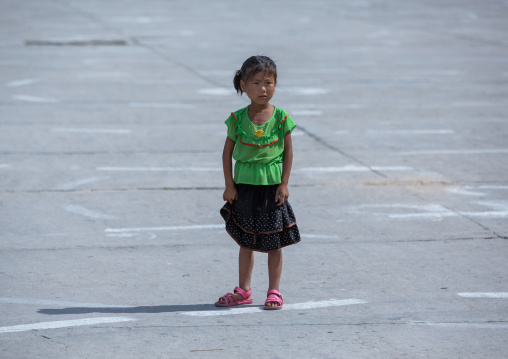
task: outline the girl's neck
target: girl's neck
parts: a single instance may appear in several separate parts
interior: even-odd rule
[[[269,103],[263,104],[259,104],[251,103],[249,107],[249,112],[253,113],[251,114],[257,114],[266,111],[273,111],[273,106]]]
[[[250,120],[253,124],[257,126],[261,126],[268,122],[272,116],[274,111],[274,107],[268,103],[260,105],[251,104],[248,109],[248,116]]]

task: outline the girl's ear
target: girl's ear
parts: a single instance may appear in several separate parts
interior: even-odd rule
[[[241,91],[242,90],[244,92],[246,92],[245,83],[242,79],[240,82]]]

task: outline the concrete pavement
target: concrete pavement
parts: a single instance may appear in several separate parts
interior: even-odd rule
[[[508,50],[507,1],[262,1],[246,3],[230,1],[22,1],[6,0],[0,4],[0,358],[212,358],[240,356],[250,358],[503,358],[506,354],[507,317],[508,155]],[[302,234],[302,242],[284,250],[283,287],[285,310],[274,312],[260,311],[267,287],[266,255],[257,255],[253,279],[254,305],[230,310],[216,309],[212,303],[236,285],[237,246],[225,232],[218,211],[222,203],[221,151],[225,137],[225,120],[230,112],[248,104],[233,92],[232,77],[243,61],[252,54],[268,54],[279,66],[279,83],[272,103],[287,110],[298,125],[293,137],[295,156],[289,196]]]

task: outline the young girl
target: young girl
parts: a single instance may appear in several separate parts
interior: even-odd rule
[[[281,309],[283,305],[282,293],[278,292],[282,268],[282,252],[280,248],[299,242],[300,236],[293,211],[287,200],[289,195],[288,184],[293,158],[291,132],[296,126],[287,112],[269,104],[276,88],[277,72],[275,63],[267,56],[253,56],[245,61],[233,80],[235,88],[240,95],[246,93],[251,101],[250,105],[233,113],[225,122],[227,126],[227,136],[223,152],[223,168],[225,180],[225,190],[222,198],[227,202],[220,211],[226,223],[226,230],[240,246],[239,261],[239,284],[232,293],[227,293],[216,302],[215,306],[226,307],[252,303],[251,277],[254,263],[253,251],[268,252],[269,287],[264,309]],[[236,160],[233,176],[232,157]]]

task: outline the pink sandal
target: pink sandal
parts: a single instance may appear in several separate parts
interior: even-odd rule
[[[227,307],[240,305],[247,304],[251,304],[253,300],[250,296],[251,296],[252,292],[252,288],[246,293],[241,287],[236,287],[234,290],[235,293],[241,294],[242,298],[240,301],[234,293],[228,293],[218,299],[220,300],[215,303],[215,306],[220,307]]]
[[[267,293],[267,298],[265,302],[264,309],[267,310],[278,310],[282,309],[283,303],[283,297],[281,293],[279,291],[275,290],[269,290]],[[269,306],[268,303],[278,303],[278,306]]]

